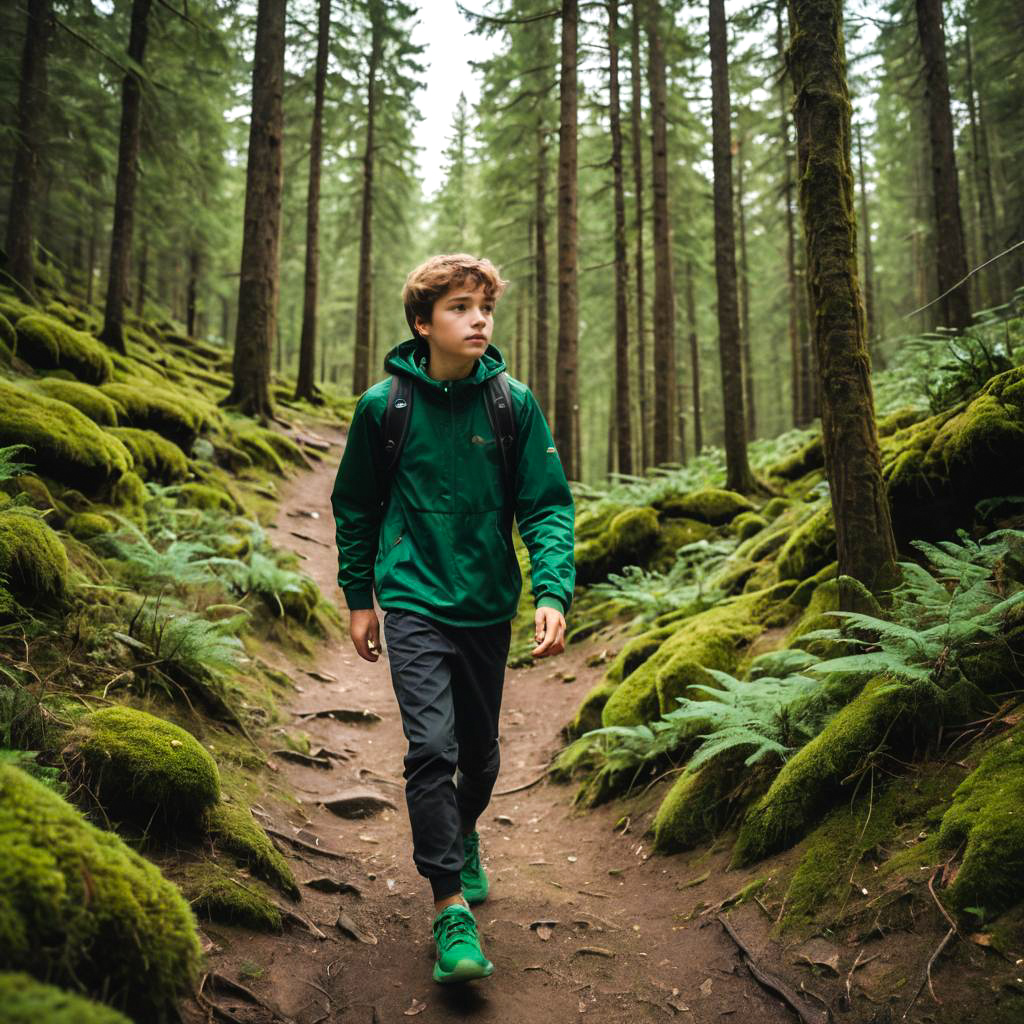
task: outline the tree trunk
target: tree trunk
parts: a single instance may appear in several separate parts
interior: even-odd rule
[[[518,294],[516,302],[516,314],[513,358],[514,368],[514,375],[517,379],[521,378],[521,370],[523,363],[524,329],[524,318],[525,306],[523,294]]]
[[[687,259],[685,266],[686,282],[686,300],[689,346],[692,378],[694,455],[699,455],[703,448],[703,437],[701,411],[700,357],[698,339],[694,279],[695,273],[692,259]]]
[[[536,298],[534,386],[533,390],[546,419],[551,420],[551,394],[548,344],[549,340],[547,228],[548,223],[547,208],[547,148],[543,125],[538,122],[537,133],[535,196],[535,240],[536,248],[535,281]]]
[[[188,275],[186,293],[186,333],[191,337],[196,337],[197,298],[201,259],[197,243],[193,243],[189,250],[188,257]]]
[[[650,0],[648,7],[648,36],[649,52],[648,71],[652,128],[652,176],[655,280],[654,289],[654,405],[653,461],[658,464],[671,461],[675,458],[675,364],[674,309],[667,145],[667,88],[660,0]]]
[[[801,212],[803,216],[815,344],[822,383],[822,431],[826,474],[829,481],[836,528],[839,574],[852,576],[873,591],[897,581],[896,554],[887,495],[882,478],[856,260],[856,227],[850,145],[850,109],[842,28],[842,0],[790,0],[791,65],[795,91]],[[846,605],[846,595],[840,590],[840,604]]]
[[[568,479],[579,479],[580,470],[577,458],[578,350],[579,312],[578,301],[577,128],[577,66],[578,0],[562,0],[561,29],[560,110],[558,182],[558,330],[554,428],[553,433]]]
[[[640,39],[641,8],[642,0],[633,0],[631,22],[631,94],[632,162],[634,181],[635,211],[635,225],[636,329],[639,445],[638,452],[641,470],[652,464],[652,436],[646,361],[646,308],[644,254],[644,181],[641,137],[642,133],[642,77]]]
[[[751,440],[756,437],[754,379],[751,350],[750,327],[750,287],[744,199],[744,157],[745,136],[737,140],[737,158],[736,208],[738,220],[740,252],[739,274],[740,288],[740,335],[743,370],[746,429],[747,440]]]
[[[727,476],[726,488],[740,492],[752,491],[754,483],[747,456],[743,382],[737,298],[737,280],[733,216],[730,131],[731,124],[726,26],[724,0],[709,0],[709,34],[712,94],[712,134],[714,185],[714,232],[720,356],[723,393],[724,431]]]
[[[353,374],[353,394],[362,394],[369,386],[369,373],[371,313],[373,299],[372,278],[373,224],[377,80],[383,45],[383,13],[378,2],[371,0],[369,7],[371,22],[371,44],[367,88],[367,121],[363,169],[361,228],[356,306]]]
[[[967,269],[955,155],[941,0],[915,0],[918,31],[924,62],[925,96],[927,105],[937,248],[938,288],[944,296],[940,303],[944,324],[961,332],[971,324],[971,315],[967,284],[959,284],[967,274]]]
[[[532,210],[529,217],[528,234],[528,249],[529,253],[528,266],[530,270],[527,281],[526,336],[526,349],[524,362],[519,365],[518,372],[520,377],[537,396],[535,375],[536,367],[536,296],[537,292],[536,271],[536,211]]]
[[[91,213],[89,242],[87,250],[86,301],[89,306],[93,305],[98,242],[98,235],[97,216],[95,210]]]
[[[149,265],[149,231],[144,228],[142,235],[139,257],[139,267],[136,279],[136,289],[135,312],[140,318],[144,316],[145,302]]]
[[[610,411],[610,419],[614,422],[618,472],[626,474],[633,474],[631,420],[632,410],[630,374],[628,315],[628,268],[627,259],[622,134],[621,130],[618,55],[618,0],[609,0],[608,40],[609,44],[609,93],[614,199],[615,323],[615,346],[614,403]]]
[[[128,290],[128,274],[134,215],[135,196],[141,133],[141,84],[138,76],[129,70],[123,78],[120,134],[108,281],[106,296],[104,324],[100,337],[109,347],[122,354],[126,352],[123,329],[124,304]],[[152,0],[132,0],[128,55],[135,64],[142,65],[147,36],[148,18]]]
[[[982,246],[980,264],[997,254],[996,211],[987,136],[980,123],[974,69],[973,44],[969,30],[965,32],[967,62],[967,86],[969,118],[972,146],[973,178],[977,200]],[[1002,275],[1002,264],[998,261],[981,274],[985,286],[983,294],[986,307],[1002,302],[1005,293]]]
[[[8,272],[25,297],[30,299],[34,294],[34,239],[33,208],[35,200],[41,129],[45,112],[47,91],[46,64],[48,46],[54,25],[51,0],[28,0],[28,10],[18,89],[17,123],[5,245],[8,261]]]
[[[868,201],[861,129],[858,124],[857,131],[858,164],[860,191],[860,210],[864,275],[864,301],[868,347],[874,369],[885,369],[885,359],[879,347],[875,316],[875,294],[870,210]]]
[[[264,421],[273,416],[270,382],[272,351],[276,335],[283,170],[282,157],[285,26],[285,3],[281,0],[259,0],[253,74],[253,94],[248,153],[244,227],[234,351],[232,391],[218,404],[238,406],[241,412]]]
[[[315,71],[314,102],[310,138],[310,160],[307,196],[307,222],[302,321],[299,360],[294,398],[305,398],[318,404],[322,401],[315,384],[317,324],[317,303],[319,260],[319,208],[322,161],[322,143],[323,113],[330,27],[330,0],[319,0],[318,23],[318,41]]]

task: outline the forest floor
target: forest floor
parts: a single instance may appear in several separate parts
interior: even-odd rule
[[[538,779],[561,742],[559,730],[604,668],[585,664],[595,653],[622,645],[613,628],[569,649],[565,654],[507,674],[501,722],[502,768],[492,803],[480,820],[481,854],[492,884],[489,899],[474,909],[485,951],[496,967],[490,978],[460,986],[439,986],[430,978],[434,957],[430,888],[414,868],[402,777],[405,743],[385,657],[374,665],[358,658],[344,633],[322,643],[308,660],[269,643],[258,653],[299,685],[287,727],[346,757],[328,771],[271,756],[275,782],[257,809],[264,823],[333,853],[282,845],[303,891],[297,909],[326,937],[289,924],[282,936],[205,923],[210,977],[242,982],[262,1004],[206,979],[216,1010],[190,1000],[182,1009],[187,1024],[214,1019],[260,1022],[391,1024],[412,1017],[427,1021],[473,1020],[485,1024],[679,1021],[781,1024],[799,1019],[792,1008],[760,984],[717,916],[722,913],[760,966],[788,983],[807,1021],[827,1021],[826,1005],[841,1022],[899,1021],[947,927],[935,908],[920,915],[911,933],[892,933],[867,945],[827,932],[784,945],[771,937],[773,891],[799,858],[794,850],[742,871],[728,871],[730,835],[708,847],[672,857],[653,856],[645,830],[667,784],[582,814],[572,807],[573,788]],[[274,542],[297,551],[326,596],[342,607],[329,498],[345,434],[318,424],[316,432],[335,443],[323,461],[283,486]],[[928,1022],[989,1021],[963,982],[964,971],[977,974],[986,951],[959,942],[961,953],[932,967],[939,1007],[925,988],[905,1020]],[[338,817],[316,801],[344,790],[373,791],[395,807],[355,821]],[[333,708],[373,711],[381,720],[366,724],[297,716],[302,712]],[[724,911],[715,908],[755,879],[767,879],[761,896]],[[302,883],[326,875],[358,891],[328,895]],[[341,911],[366,941],[352,938],[336,925]],[[842,1001],[852,985],[852,1006]]]

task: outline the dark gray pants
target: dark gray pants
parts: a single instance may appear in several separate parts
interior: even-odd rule
[[[429,880],[436,900],[461,891],[460,873],[463,865],[462,833],[472,831],[478,818],[488,804],[499,769],[498,723],[506,663],[511,639],[511,621],[482,627],[453,627],[407,610],[385,610],[383,625],[392,681],[409,747],[405,760],[406,796],[413,838],[413,860],[419,872]]]

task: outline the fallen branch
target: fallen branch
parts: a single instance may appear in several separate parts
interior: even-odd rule
[[[725,917],[719,914],[716,918],[741,952],[747,967],[756,980],[764,987],[779,995],[797,1015],[803,1024],[827,1024],[828,1018],[826,1014],[811,1011],[806,1008],[795,992],[782,979],[772,975],[757,964],[748,948],[738,936]]]
[[[269,836],[278,838],[298,848],[330,858],[340,860],[347,859],[345,854],[309,843],[295,836],[290,835],[268,825],[263,825],[264,830]]]
[[[927,983],[932,996],[936,1003],[941,1005],[941,1000],[936,996],[932,985],[931,970],[934,963],[956,932],[956,928],[950,928],[930,958],[921,981],[913,997],[902,1015],[900,1020],[905,1020],[924,987]]]
[[[528,782],[515,787],[493,793],[492,796],[496,797],[509,795],[526,790],[532,787],[542,781],[547,777],[547,770],[546,770],[532,780]]]

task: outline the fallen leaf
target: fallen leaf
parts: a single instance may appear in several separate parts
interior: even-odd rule
[[[403,1011],[404,1015],[417,1015],[426,1009],[426,1003],[418,1000],[413,996],[410,1007]]]
[[[535,929],[537,935],[542,941],[546,941],[550,939],[552,933],[552,929],[544,924]]]
[[[797,963],[805,963],[812,967],[821,967],[831,971],[838,976],[839,972],[839,954],[836,953],[826,958],[816,957],[801,953],[794,962]]]
[[[700,986],[701,993],[706,996],[710,995],[712,990],[712,978],[708,977]]]
[[[980,946],[989,947],[992,943],[992,938],[991,934],[983,933],[973,933],[968,935],[969,940]]]
[[[593,946],[584,946],[577,949],[572,955],[590,955],[608,958],[613,958],[616,953],[603,947]]]
[[[507,815],[496,815],[493,819],[496,823],[509,826],[514,825],[514,820]]]
[[[350,893],[361,896],[363,892],[355,885],[347,881],[334,879],[328,876],[317,876],[305,882],[306,886],[319,891],[333,894]]]
[[[578,858],[574,855],[568,855],[567,858],[568,862],[573,863],[577,862]]]

